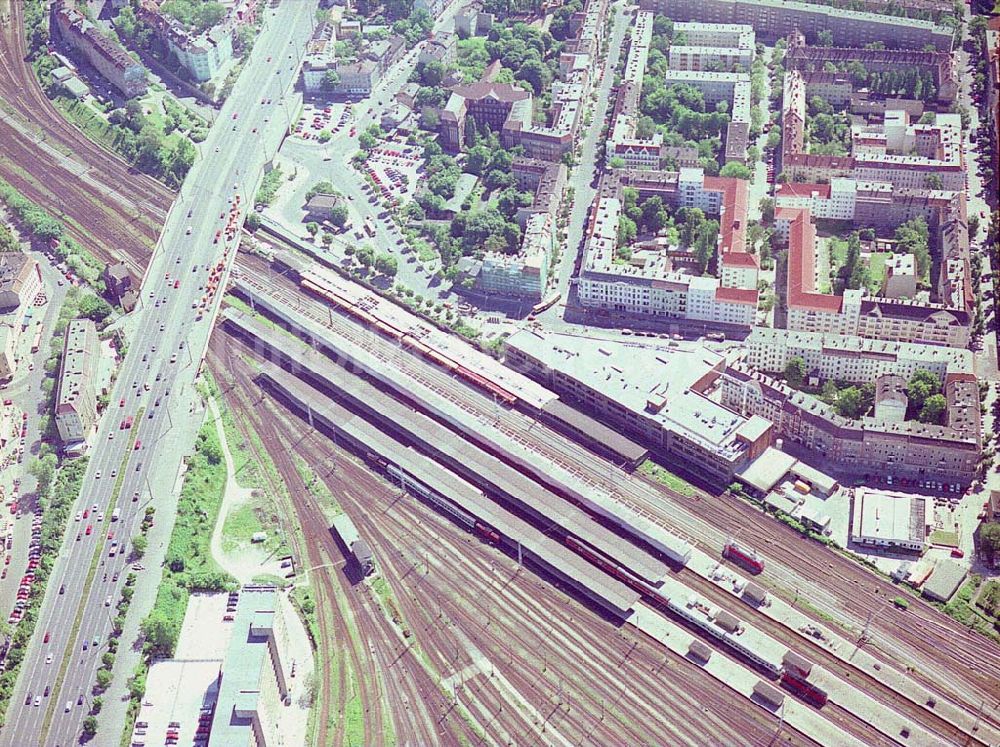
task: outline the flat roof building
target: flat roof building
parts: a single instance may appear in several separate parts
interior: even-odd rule
[[[96,372],[98,349],[98,338],[95,323],[88,319],[74,319],[67,324],[55,409],[56,426],[65,447],[71,449],[82,447],[96,424]]]
[[[704,349],[694,352],[668,347],[594,340],[571,335],[522,330],[506,338],[506,364],[533,377],[633,435],[650,447],[681,458],[688,470],[715,482],[729,479],[737,469],[761,454],[771,442],[771,424],[759,417],[744,417],[719,403],[713,392],[720,372],[725,366],[725,356]]]
[[[924,550],[927,531],[927,502],[920,496],[862,488],[855,489],[852,508],[851,541],[859,544],[890,549],[898,549],[920,553]]]
[[[223,662],[218,699],[211,729],[211,747],[267,747],[281,744],[282,714],[288,696],[287,645],[288,633],[275,587],[267,586],[246,586],[241,589],[233,624],[233,630]]]

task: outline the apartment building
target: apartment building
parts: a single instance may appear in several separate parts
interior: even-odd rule
[[[813,96],[825,97],[832,105],[844,104],[850,97],[850,80],[841,74],[805,72],[787,70],[783,83],[781,169],[791,181],[818,182],[848,176],[859,181],[887,183],[898,189],[920,190],[935,187],[951,191],[964,190],[965,166],[962,151],[961,122],[960,115],[937,113],[933,122],[928,124],[912,123],[907,110],[886,110],[880,121],[852,126],[852,152],[850,156],[813,155],[806,152],[804,141],[807,99]],[[934,184],[939,178],[941,187]]]
[[[640,315],[647,318],[680,319],[745,328],[753,323],[758,300],[756,260],[745,249],[746,181],[705,177],[701,169],[684,169],[680,173],[640,171],[605,177],[595,201],[585,235],[584,256],[578,282],[578,299],[584,307],[605,312]],[[684,269],[686,252],[636,247],[627,261],[617,258],[617,227],[622,208],[621,189],[626,186],[636,189],[642,199],[655,194],[673,207],[699,207],[707,213],[721,216],[718,263],[722,279],[691,274]]]
[[[917,370],[927,370],[943,382],[949,374],[974,374],[973,354],[967,349],[872,339],[859,336],[755,327],[747,338],[745,363],[755,370],[770,374],[781,374],[792,358],[799,358],[804,362],[809,377],[824,381],[842,381],[858,383],[873,382],[888,374],[909,380]]]
[[[31,306],[37,295],[44,289],[39,264],[27,254],[19,252],[0,253],[0,321],[18,329],[22,327],[27,309]]]
[[[61,439],[67,451],[82,451],[96,423],[97,413],[97,395],[95,378],[97,374],[98,339],[95,323],[88,319],[74,319],[69,322],[66,331],[55,408],[55,422]]]
[[[233,37],[237,20],[232,12],[227,13],[220,23],[204,32],[196,34],[175,18],[160,11],[158,0],[142,0],[136,13],[138,19],[152,28],[194,80],[198,82],[206,82],[215,77],[233,58]]]
[[[972,374],[947,375],[944,386],[947,408],[946,425],[925,424],[913,421],[887,422],[876,417],[849,420],[840,416],[829,406],[812,396],[792,389],[783,383],[742,363],[734,363],[721,374],[721,403],[744,415],[759,415],[774,424],[774,434],[805,449],[823,467],[866,478],[891,476],[895,478],[928,479],[967,484],[975,478],[981,445],[978,386]]]
[[[958,73],[954,56],[949,51],[934,51],[891,49],[869,49],[862,47],[829,47],[808,45],[802,33],[794,32],[788,35],[786,52],[783,63],[788,70],[806,71],[821,71],[829,64],[845,69],[851,62],[858,62],[870,73],[879,72],[915,70],[919,72],[931,72],[937,91],[937,102],[948,105],[956,100],[959,89]]]
[[[630,31],[629,48],[625,66],[611,117],[611,123],[606,143],[606,160],[608,167],[614,159],[619,159],[625,169],[660,169],[662,160],[663,138],[659,133],[654,133],[651,138],[638,138],[636,133],[642,84],[652,38],[653,24],[653,13],[638,10]]]
[[[108,38],[77,9],[75,0],[60,0],[52,6],[53,24],[64,43],[77,50],[96,71],[127,98],[144,95],[147,90],[146,71],[142,64],[134,60],[121,45]]]
[[[556,238],[556,220],[567,178],[567,169],[564,164],[516,156],[512,168],[518,188],[523,191],[534,191],[533,204],[518,210],[516,219],[523,229],[521,244],[517,253],[486,252],[476,276],[476,288],[486,294],[519,297],[534,302],[540,301],[546,289]]]
[[[510,84],[482,82],[454,87],[448,101],[441,114],[440,131],[443,147],[448,150],[455,151],[461,150],[465,143],[465,130],[467,121],[470,117],[479,128],[487,127],[494,132],[500,132],[516,107],[528,109],[528,121],[530,117],[532,97],[528,91]]]
[[[724,356],[704,349],[694,352],[673,348],[607,341],[598,342],[577,336],[521,330],[505,340],[505,362],[570,399],[663,454],[677,458],[684,469],[716,484],[728,484],[734,473],[761,455],[773,440],[771,424],[756,416],[744,417],[717,402],[716,393],[719,376],[727,364]]]
[[[795,31],[801,32],[808,40],[815,41],[821,31],[830,31],[837,46],[862,47],[874,42],[883,42],[888,48],[923,49],[929,45],[940,51],[951,51],[953,36],[951,29],[933,22],[857,11],[791,0],[641,0],[640,9],[666,15],[677,23],[694,21],[721,24],[751,25],[764,42],[773,42]]]
[[[734,72],[734,67],[746,73],[750,71],[755,49],[755,38],[753,28],[747,25],[733,25],[702,23],[674,23],[675,42],[670,47],[668,57],[669,69],[676,70]],[[683,44],[678,44],[675,40],[683,33]]]
[[[966,307],[957,308],[934,303],[920,303],[898,299],[866,298],[863,290],[845,290],[841,296],[817,291],[815,259],[815,229],[807,208],[779,208],[775,218],[787,223],[788,246],[787,255],[787,328],[791,330],[855,335],[885,340],[967,348],[969,342],[971,315]],[[943,286],[950,288],[950,280]]]

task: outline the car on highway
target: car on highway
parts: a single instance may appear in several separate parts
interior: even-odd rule
[[[40,698],[39,696],[35,696],[33,704],[37,708],[40,704]]]
[[[91,524],[88,524],[85,530],[85,532],[86,536],[90,536],[92,534],[92,530],[93,528]]]
[[[45,659],[46,664],[51,664],[53,660],[53,655],[54,654],[50,653],[46,656],[46,661]]]
[[[77,512],[76,516],[75,517],[75,521],[79,522],[82,520],[82,516],[83,516],[81,512]]]
[[[51,635],[50,631],[46,631],[46,632],[43,639],[43,643],[47,643],[50,641],[50,637]]]
[[[95,479],[100,479],[102,474],[100,470],[98,470],[95,475]]]

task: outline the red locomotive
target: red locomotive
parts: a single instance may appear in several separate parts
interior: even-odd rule
[[[724,547],[722,555],[723,557],[740,565],[755,574],[761,573],[764,568],[764,560],[755,550],[742,546],[734,540],[729,540]]]

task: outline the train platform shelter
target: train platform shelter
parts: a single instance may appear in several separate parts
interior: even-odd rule
[[[383,457],[443,497],[457,508],[497,530],[515,548],[519,545],[524,557],[537,563],[616,616],[626,619],[640,596],[637,592],[603,572],[570,549],[485,496],[481,491],[413,449],[402,444],[364,419],[329,399],[325,394],[273,364],[265,364],[261,374],[301,411],[308,411],[313,420],[329,431],[342,434],[357,447]]]
[[[604,526],[582,509],[551,491],[496,456],[469,442],[439,422],[401,402],[282,332],[271,329],[248,315],[237,312],[227,315],[227,325],[267,346],[274,358],[293,361],[298,376],[322,391],[343,393],[350,402],[352,409],[394,431],[393,436],[416,445],[424,452],[429,452],[464,477],[499,493],[507,500],[554,529],[560,528],[574,535],[647,580],[654,581],[664,576],[668,569],[665,563]]]

